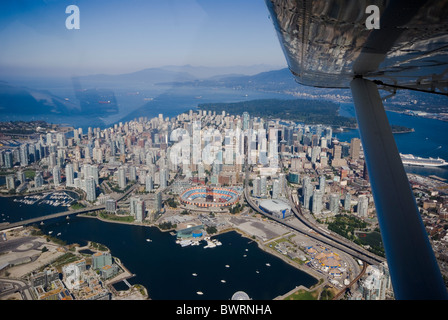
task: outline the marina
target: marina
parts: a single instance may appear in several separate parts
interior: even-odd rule
[[[62,207],[68,207],[76,200],[66,192],[48,192],[48,193],[29,195],[21,197],[15,197],[13,200],[14,202],[27,205],[41,205],[43,204],[55,207],[61,206]]]

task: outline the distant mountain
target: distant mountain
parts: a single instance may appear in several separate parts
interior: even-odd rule
[[[114,75],[101,74],[85,76],[77,77],[81,81],[86,81],[89,83],[95,82],[103,84],[111,82],[142,83],[171,82],[169,81],[191,81],[197,78],[186,72],[182,72],[167,70],[160,68],[150,68],[139,71],[130,73]]]
[[[187,65],[179,66],[164,66],[159,68],[161,69],[170,71],[181,72],[185,72],[193,76],[198,79],[218,79],[223,77],[238,76],[247,76],[254,75],[259,73],[277,69],[279,68],[271,65],[259,64],[258,65],[242,66],[224,66],[218,67],[196,66]]]

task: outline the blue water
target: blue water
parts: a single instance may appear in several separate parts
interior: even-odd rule
[[[193,300],[197,299],[214,300],[228,300],[237,291],[245,291],[252,299],[270,300],[301,285],[308,287],[317,283],[316,279],[257,247],[257,243],[234,232],[225,233],[215,237],[222,242],[221,246],[204,249],[204,245],[183,247],[175,243],[175,237],[154,227],[146,227],[102,222],[96,219],[77,217],[68,221],[60,220],[41,227],[45,234],[52,230],[54,234],[61,233],[60,238],[70,243],[86,244],[89,240],[104,244],[111,250],[112,256],[118,257],[135,276],[128,281],[132,284],[141,284],[147,288],[151,299],[158,300]],[[118,289],[127,289],[122,285],[118,285]],[[198,290],[204,295],[197,295]],[[147,242],[148,237],[153,242]]]

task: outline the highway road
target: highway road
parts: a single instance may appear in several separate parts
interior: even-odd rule
[[[369,264],[378,264],[386,260],[385,258],[379,257],[373,254],[353,243],[345,239],[342,239],[337,236],[333,235],[328,231],[325,231],[318,226],[310,222],[302,215],[300,207],[297,207],[293,201],[290,193],[289,196],[290,205],[294,214],[294,217],[300,221],[304,226],[304,228],[300,228],[296,225],[288,222],[289,218],[285,220],[276,218],[271,215],[266,213],[257,206],[251,197],[248,187],[248,178],[249,172],[246,164],[246,170],[244,194],[247,203],[257,212],[279,223],[305,235],[349,254],[355,258],[359,259]]]

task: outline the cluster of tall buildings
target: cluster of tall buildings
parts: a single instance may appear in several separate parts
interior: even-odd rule
[[[160,210],[157,193],[168,187],[175,177],[182,177],[188,181],[213,185],[234,185],[243,183],[245,176],[243,170],[246,163],[253,169],[252,192],[253,197],[278,199],[288,197],[288,184],[302,185],[302,206],[319,215],[328,207],[331,212],[337,213],[341,208],[341,199],[344,203],[344,210],[348,209],[352,199],[344,202],[350,195],[358,201],[357,192],[344,187],[354,174],[350,164],[363,162],[360,141],[354,138],[350,144],[338,142],[333,136],[333,128],[320,125],[312,126],[250,116],[246,111],[241,115],[230,115],[225,112],[217,112],[206,110],[191,111],[166,119],[162,114],[151,119],[143,117],[104,129],[96,128],[76,128],[70,133],[51,132],[40,135],[38,141],[28,141],[15,148],[1,150],[0,165],[5,168],[17,167],[28,170],[33,163],[35,171],[34,181],[25,180],[24,188],[42,188],[46,187],[59,188],[67,187],[83,190],[87,201],[107,203],[108,198],[103,193],[123,192],[136,183],[137,190],[154,196],[149,200],[147,196],[141,196],[142,203],[138,207],[130,204],[129,209],[137,220],[144,220],[150,210]],[[366,195],[367,202],[361,197],[358,206],[365,216],[369,201]],[[7,178],[8,188],[13,188],[19,179],[15,176]],[[118,208],[111,201],[108,207],[110,212]],[[327,173],[333,169],[339,171],[337,175]],[[336,191],[335,184],[343,188]]]

